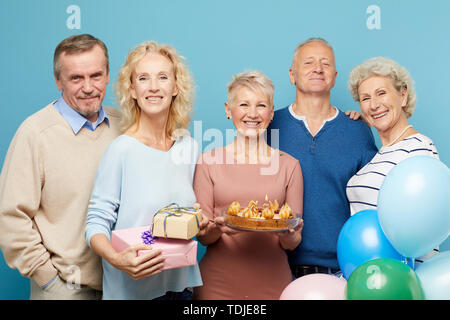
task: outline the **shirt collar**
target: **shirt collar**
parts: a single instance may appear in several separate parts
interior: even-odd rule
[[[94,131],[104,120],[108,126],[109,124],[109,120],[103,106],[100,108],[98,117],[96,122],[93,123],[88,120],[77,112],[71,107],[66,103],[62,95],[54,104],[55,107],[58,111],[67,121],[71,127],[75,135],[84,127],[92,131]]]
[[[309,132],[311,133],[311,131],[308,126],[306,118],[306,116],[296,115],[293,109],[293,104],[291,104],[288,109],[291,115],[295,118],[302,121]],[[332,106],[336,111],[334,115],[329,118],[324,120],[322,124],[322,125],[317,132],[318,132],[322,129],[326,122],[328,122],[334,120],[339,114],[339,110],[335,107]]]

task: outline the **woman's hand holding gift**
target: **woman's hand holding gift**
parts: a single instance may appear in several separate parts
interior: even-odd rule
[[[113,256],[109,262],[116,268],[123,271],[135,280],[149,277],[161,272],[164,265],[165,258],[161,255],[161,250],[157,249],[152,249],[151,245],[144,244],[140,244],[128,248],[121,252]],[[139,255],[139,250],[147,250],[149,251]]]

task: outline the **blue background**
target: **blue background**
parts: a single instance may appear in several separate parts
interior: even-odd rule
[[[226,99],[226,86],[232,75],[247,69],[258,69],[264,72],[273,80],[275,87],[275,109],[284,107],[295,101],[295,90],[289,82],[288,73],[294,49],[298,43],[314,35],[327,39],[335,49],[338,77],[332,93],[332,104],[344,110],[360,110],[347,89],[348,73],[354,66],[373,56],[387,56],[397,61],[408,69],[415,81],[418,101],[416,110],[410,121],[416,129],[433,139],[438,149],[441,159],[447,166],[450,162],[450,148],[448,122],[450,111],[447,94],[450,81],[450,18],[450,1],[444,0],[423,1],[419,0],[340,0],[305,1],[301,0],[226,0],[170,0],[166,1],[140,0],[127,1],[119,0],[19,0],[11,1],[1,0],[0,4],[1,76],[0,95],[2,99],[0,110],[0,165],[2,165],[10,142],[20,123],[28,116],[37,111],[59,96],[52,72],[53,49],[63,39],[73,34],[90,33],[103,40],[108,47],[110,56],[111,80],[105,101],[106,105],[115,105],[112,83],[117,79],[118,70],[124,62],[130,48],[146,40],[154,40],[174,46],[187,60],[196,82],[196,100],[193,120],[202,120],[202,129],[215,128],[223,131],[233,126],[225,117],[223,105]],[[28,299],[30,282],[15,270],[9,269],[0,254],[0,299]],[[365,24],[372,14],[365,12],[370,5],[378,5],[381,13],[381,29],[370,30]],[[66,23],[73,13],[65,11],[71,4],[80,7],[80,29],[69,29]],[[203,141],[203,149],[212,143],[199,136],[193,136],[198,141]],[[449,238],[440,248],[450,250]],[[378,147],[381,143],[374,130]]]

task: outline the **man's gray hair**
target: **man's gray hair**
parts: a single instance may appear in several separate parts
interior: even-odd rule
[[[324,39],[320,37],[311,37],[297,45],[296,50],[295,48],[292,62],[292,68],[296,67],[295,66],[295,63],[297,56],[298,53],[302,47],[310,43],[314,42],[318,42],[323,44],[330,48],[334,55],[334,51],[333,48],[329,43],[329,42]]]

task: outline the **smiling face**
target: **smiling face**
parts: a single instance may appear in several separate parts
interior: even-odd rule
[[[158,53],[149,53],[144,56],[136,65],[135,69],[132,75],[131,95],[135,99],[143,114],[150,115],[155,115],[163,113],[167,115],[173,99],[178,93],[174,71],[173,63],[166,57]]]
[[[301,47],[297,53],[292,67],[289,71],[290,80],[292,84],[296,85],[298,90],[303,93],[329,93],[334,86],[337,74],[335,66],[335,60],[333,50],[325,44],[320,42],[310,42]]]
[[[257,137],[264,133],[273,117],[274,113],[274,109],[269,97],[262,90],[253,90],[243,85],[236,87],[230,95],[230,101],[225,104],[226,115],[232,119],[239,135],[250,137]]]
[[[60,70],[59,78],[55,76],[57,86],[58,90],[62,90],[62,95],[67,104],[90,121],[96,121],[98,113],[106,93],[106,87],[109,81],[109,74],[107,71],[107,66],[104,51],[97,45],[90,50],[80,53],[68,54],[63,52],[59,58]]]
[[[370,125],[374,126],[380,134],[388,135],[389,133],[402,128],[407,124],[407,119],[402,107],[406,105],[407,101],[407,90],[403,89],[400,93],[395,87],[391,79],[383,76],[372,76],[361,82],[358,89],[359,99],[361,110]]]

